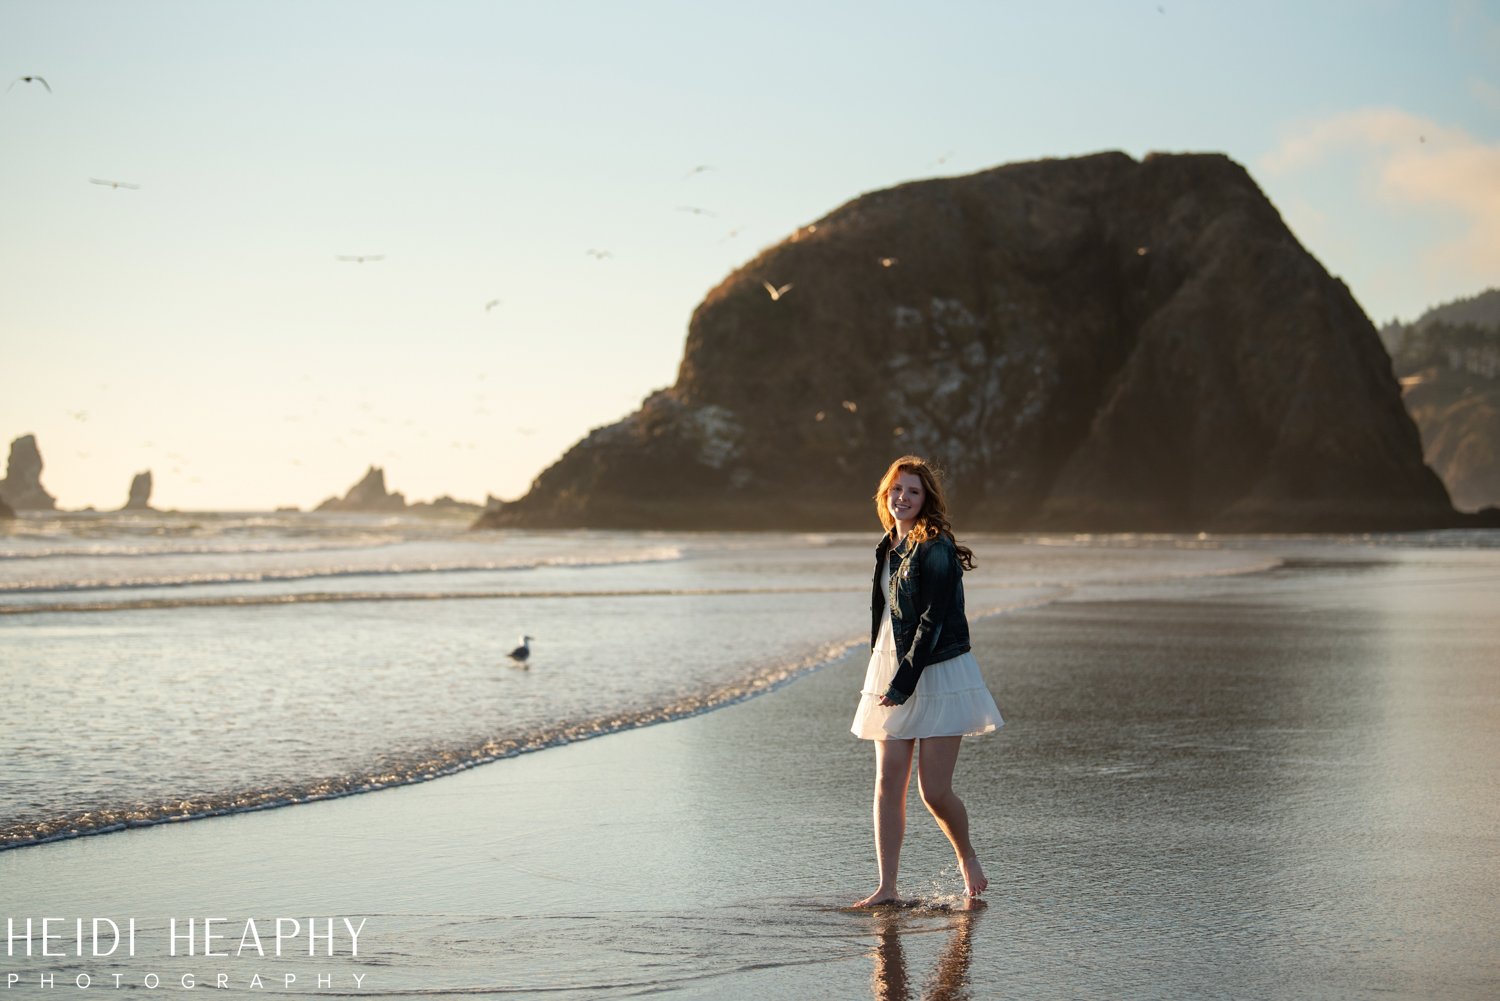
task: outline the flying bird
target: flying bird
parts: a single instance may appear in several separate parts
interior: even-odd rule
[[[352,262],[361,264],[368,261],[372,262],[384,260],[384,255],[337,255],[336,260],[343,262]]]
[[[603,260],[613,256],[612,252],[605,250],[592,249],[586,250],[586,254],[593,257],[597,260]]]
[[[886,268],[890,268],[898,263],[898,258],[892,257],[883,257],[878,260],[882,267]]]
[[[29,84],[36,82],[41,83],[48,93],[52,93],[50,86],[44,78],[38,75],[28,75],[15,78],[7,89],[7,93],[14,86],[16,82],[22,82]]]
[[[696,166],[689,171],[683,178],[686,179],[701,173],[716,169],[711,165],[704,164]]]
[[[717,214],[709,210],[700,207],[692,206],[678,206],[677,211],[690,213],[696,215],[702,215],[712,217],[716,217]]]
[[[493,308],[501,304],[502,300],[498,299],[492,299],[485,304],[485,311],[488,312]]]
[[[768,293],[772,301],[778,301],[786,293],[794,287],[791,283],[778,287],[773,286],[768,282],[763,281],[763,286]]]
[[[534,638],[524,634],[520,639],[520,645],[508,653],[508,657],[515,662],[519,664],[524,664],[529,658],[531,652],[529,646],[529,642]]]
[[[90,177],[89,181],[93,184],[111,187],[113,189],[118,189],[123,188],[133,190],[139,190],[140,185],[116,180],[106,179],[102,179]]]

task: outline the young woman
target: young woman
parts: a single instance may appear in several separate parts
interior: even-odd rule
[[[905,808],[913,758],[917,756],[920,795],[955,851],[968,895],[975,898],[988,884],[971,842],[966,809],[951,784],[962,736],[991,732],[1004,724],[970,649],[961,578],[963,570],[975,568],[972,551],[955,543],[940,482],[932,467],[917,455],[898,458],[886,472],[873,499],[886,532],[876,549],[872,601],[872,653],[851,732],[874,742],[876,759],[874,826],[880,878],[876,891],[853,906],[864,907],[897,901],[897,873],[905,826]]]

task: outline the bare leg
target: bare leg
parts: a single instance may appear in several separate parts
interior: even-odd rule
[[[911,740],[875,740],[876,779],[873,809],[873,817],[880,881],[876,891],[852,906],[863,907],[897,900],[896,885],[900,853],[905,827],[905,809],[915,743]]]
[[[987,886],[987,880],[970,841],[968,818],[965,806],[952,788],[952,778],[962,738],[957,736],[922,738],[918,768],[919,788],[923,801],[949,840],[956,853],[968,896],[977,897]]]

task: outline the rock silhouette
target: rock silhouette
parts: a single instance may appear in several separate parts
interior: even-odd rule
[[[405,496],[399,492],[387,492],[383,469],[372,465],[360,481],[355,484],[342,498],[331,497],[319,504],[315,510],[322,511],[400,511],[406,508]]]
[[[130,486],[128,500],[122,510],[151,510],[149,501],[152,490],[152,473],[148,470],[135,475]]]
[[[1357,530],[1443,525],[1455,517],[1441,482],[1422,462],[1420,442],[1375,329],[1344,286],[1301,247],[1242,166],[1219,154],[1152,155],[1138,162],[1120,152],[1008,165],[964,177],[920,181],[861,196],[764,252],[713,289],[693,313],[676,385],[650,395],[634,415],[590,433],[537,478],[527,496],[484,513],[476,525],[710,528],[856,528],[870,525],[869,492],[890,459],[907,451],[926,455],[946,466],[955,514],[971,530]],[[772,302],[762,284],[796,284],[796,293]]]
[[[0,498],[14,510],[56,510],[56,501],[42,486],[40,480],[43,463],[35,437],[29,434],[16,438],[11,442],[5,479],[0,480]]]
[[[458,500],[449,495],[442,495],[430,501],[409,503],[407,510],[412,513],[425,515],[478,513],[484,510],[482,506],[474,503]]]

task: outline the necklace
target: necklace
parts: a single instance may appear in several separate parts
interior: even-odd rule
[[[900,553],[900,563],[890,575],[888,582],[888,603],[893,616],[900,618],[899,606],[896,599],[899,579],[907,575],[909,568],[918,548],[918,544],[914,541],[910,541],[909,536],[902,541],[909,543],[904,553]],[[894,544],[890,552],[892,556],[898,555],[897,548]]]

